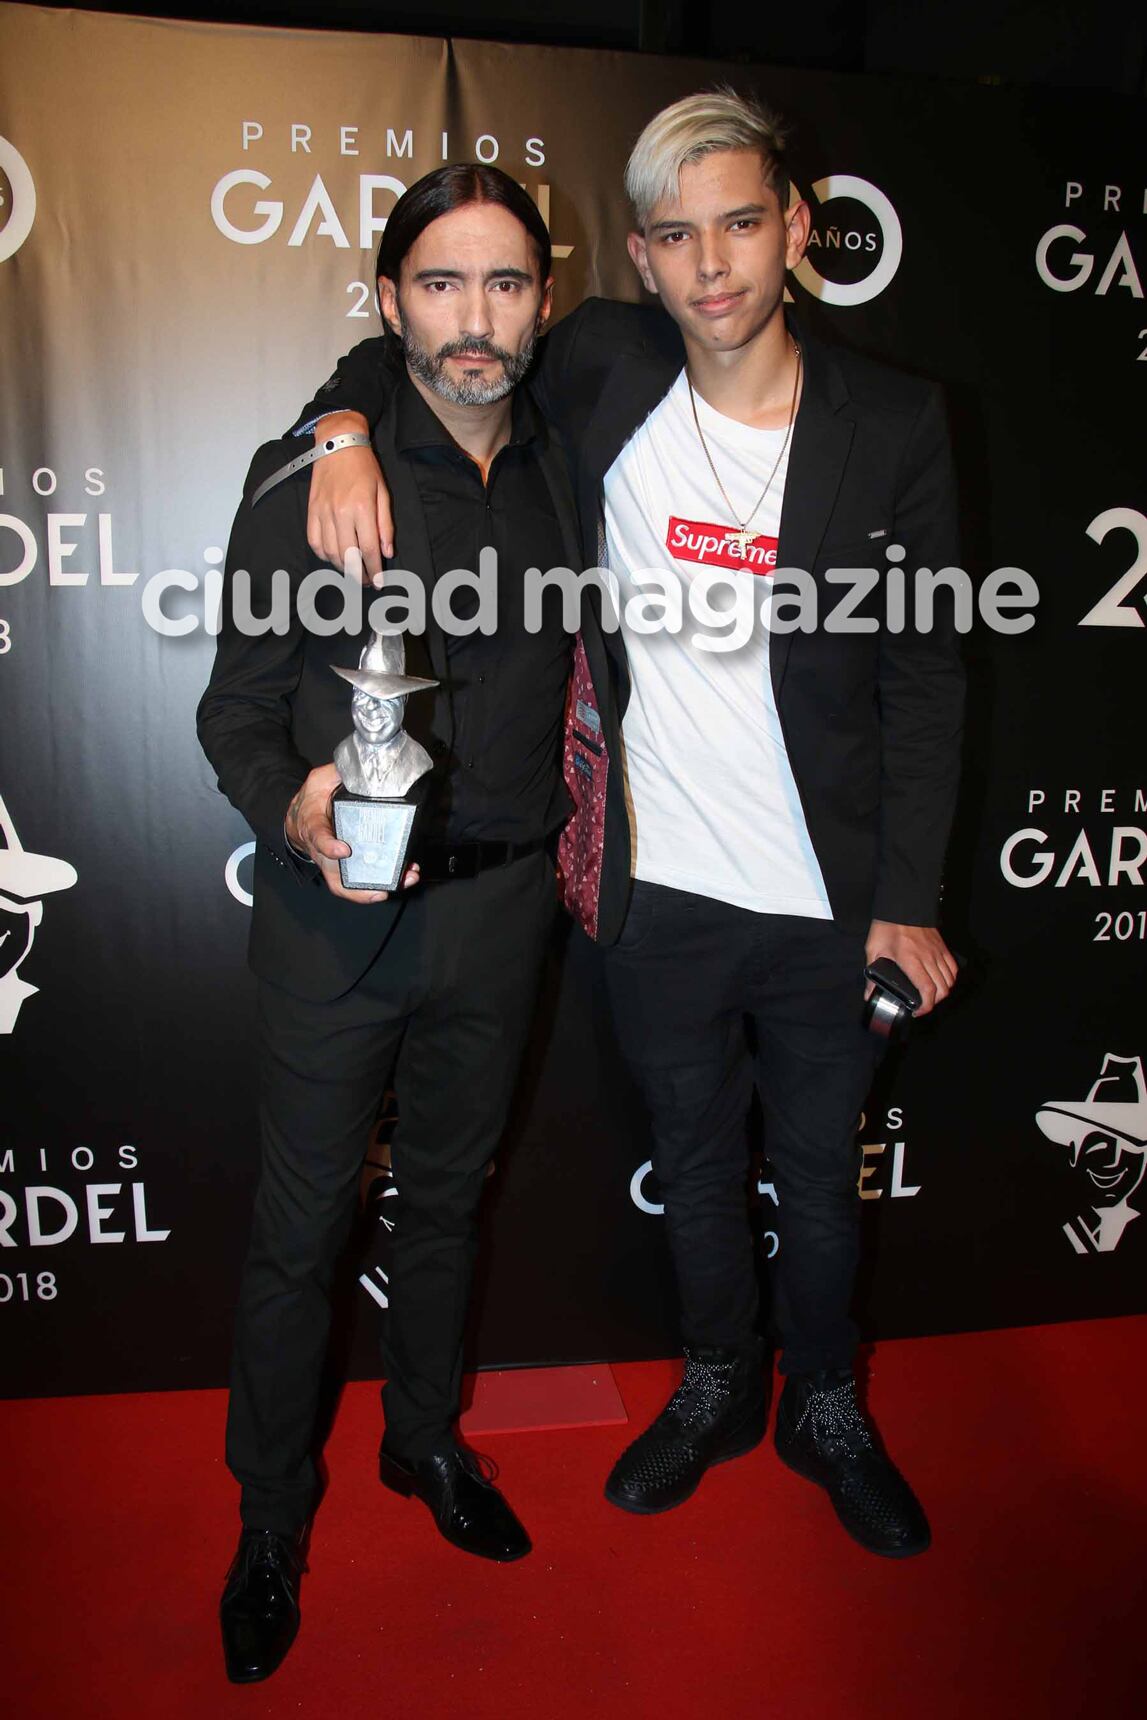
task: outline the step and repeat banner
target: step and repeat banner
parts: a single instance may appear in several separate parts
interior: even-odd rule
[[[947,385],[963,494],[966,567],[976,590],[1000,568],[1030,576],[1004,633],[969,605],[970,718],[962,797],[946,887],[947,936],[968,962],[961,994],[885,1065],[860,1129],[866,1246],[858,1309],[867,1335],[881,1337],[1144,1311],[1147,1306],[1147,774],[1143,757],[1147,579],[1147,166],[1143,107],[1112,96],[918,84],[585,51],[159,22],[0,5],[0,1113],[0,1318],[7,1394],[83,1392],[221,1383],[256,1167],[251,979],[245,966],[252,842],[198,751],[192,717],[210,668],[223,548],[253,447],[286,426],[340,353],[378,328],[371,264],[390,207],[412,180],[446,160],[496,162],[526,185],[551,225],[559,314],[590,292],[635,298],[621,171],[637,131],[661,105],[722,78],[771,101],[792,120],[794,180],[815,211],[814,241],[790,288],[802,317],[824,333]],[[664,1355],[677,1344],[672,1288],[644,1118],[616,1060],[592,949],[559,926],[511,1134],[492,1175],[472,1354],[482,1365]],[[370,1375],[387,1298],[387,1241],[402,1204],[384,1168],[366,1166],[364,1215],[339,1306],[335,1354],[355,1375]],[[784,1242],[767,1160],[757,1178],[761,1264]]]

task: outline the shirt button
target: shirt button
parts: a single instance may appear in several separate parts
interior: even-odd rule
[[[477,679],[479,684],[484,684],[486,678],[484,674],[478,674]]]
[[[475,764],[475,759],[471,758],[466,761],[466,769],[473,769]]]

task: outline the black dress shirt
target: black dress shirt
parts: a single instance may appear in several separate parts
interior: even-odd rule
[[[422,816],[427,833],[441,833],[454,841],[481,839],[527,842],[543,838],[562,821],[568,808],[560,772],[564,706],[573,640],[564,628],[557,592],[547,592],[538,633],[525,632],[523,584],[527,568],[546,570],[565,561],[560,528],[537,456],[547,437],[546,424],[524,388],[514,394],[510,440],[493,458],[485,485],[479,467],[458,445],[407,376],[402,376],[397,404],[396,443],[400,458],[410,461],[423,510],[436,578],[461,567],[478,574],[481,549],[497,552],[498,626],[494,634],[445,635],[454,724],[453,748],[438,760]],[[464,621],[477,613],[478,594],[463,586],[452,593],[451,610]]]

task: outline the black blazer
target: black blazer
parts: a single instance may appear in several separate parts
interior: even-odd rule
[[[965,676],[950,611],[941,595],[933,632],[774,633],[770,646],[771,677],[788,754],[835,920],[864,932],[872,918],[929,926],[937,920],[943,862],[957,793]],[[814,338],[788,316],[804,357],[803,394],[793,433],[778,544],[777,568],[800,568],[814,576],[822,620],[843,593],[824,576],[833,567],[887,567],[882,546],[895,541],[905,547],[904,568],[960,566],[956,485],[940,388]],[[571,462],[583,542],[599,566],[604,558],[603,482],[620,450],[670,388],[686,357],[678,329],[659,308],[589,299],[544,337],[530,385],[545,416],[559,428]],[[338,408],[356,408],[374,422],[387,395],[380,340],[367,340],[348,354],[298,422]],[[615,937],[628,884],[628,824],[611,809],[607,814],[601,941]],[[613,738],[629,695],[618,635],[610,642]]]
[[[264,614],[270,607],[273,572],[285,568],[293,592],[317,562],[305,539],[309,468],[277,485],[253,508],[250,498],[261,482],[300,452],[300,441],[287,438],[262,445],[251,463],[228,547],[222,624],[212,673],[196,713],[199,738],[226,797],[245,815],[257,838],[249,957],[256,974],[317,1002],[343,994],[360,978],[385,943],[401,904],[400,893],[377,905],[349,903],[330,894],[316,867],[298,858],[284,841],[283,822],[291,799],[312,768],[331,762],[336,745],[351,732],[351,688],[331,666],[355,667],[371,632],[364,616],[376,591],[364,590],[362,630],[321,636],[303,628],[292,601],[289,632],[249,638],[234,625],[230,596],[237,569],[250,572],[253,613]],[[375,449],[393,497],[397,524],[392,566],[420,575],[426,595],[427,632],[407,635],[407,669],[443,683],[407,702],[405,726],[438,759],[450,752],[453,725],[444,636],[431,615],[430,599],[435,573],[420,497],[408,460],[396,449],[393,398],[373,432]],[[576,516],[564,457],[555,440],[547,440],[539,455],[571,566],[581,554]]]

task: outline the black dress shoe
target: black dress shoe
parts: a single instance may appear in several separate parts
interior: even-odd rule
[[[227,1675],[232,1682],[243,1683],[264,1680],[278,1668],[295,1639],[299,1624],[298,1588],[303,1565],[300,1538],[265,1530],[244,1528],[227,1578],[220,1606],[220,1615]]]
[[[748,1352],[711,1348],[686,1348],[683,1382],[659,1416],[619,1457],[606,1483],[605,1496],[613,1504],[636,1514],[654,1514],[678,1506],[694,1492],[708,1467],[747,1453],[762,1441],[765,1432],[768,1400],[759,1348]]]
[[[786,1381],[778,1409],[775,1439],[778,1455],[796,1473],[824,1487],[843,1527],[866,1550],[888,1557],[908,1557],[925,1551],[932,1540],[927,1519],[910,1486],[880,1447],[874,1430],[858,1406],[851,1369],[790,1376]]]
[[[465,1552],[499,1562],[511,1562],[528,1554],[532,1545],[524,1528],[491,1480],[485,1476],[476,1456],[453,1442],[411,1465],[386,1450],[385,1440],[379,1454],[380,1480],[400,1495],[418,1497],[428,1506],[442,1536]]]

